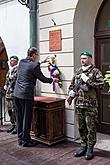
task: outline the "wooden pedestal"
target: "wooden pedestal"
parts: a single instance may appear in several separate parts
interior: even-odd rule
[[[50,145],[56,143],[65,139],[65,100],[63,99],[51,97],[39,96],[41,97],[35,97],[34,100],[35,104],[34,105],[34,110],[32,124],[32,134],[33,138],[40,142]]]

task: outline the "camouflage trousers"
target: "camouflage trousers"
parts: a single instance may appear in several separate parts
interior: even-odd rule
[[[79,108],[77,109],[77,113],[78,121],[79,131],[81,142],[81,146],[83,146],[94,147],[94,146],[96,142],[96,126],[98,113],[97,112],[97,108]]]
[[[6,97],[6,102],[8,110],[9,118],[10,116],[10,121],[12,125],[16,125],[16,120],[15,113],[15,109],[13,97],[8,98],[10,97]]]

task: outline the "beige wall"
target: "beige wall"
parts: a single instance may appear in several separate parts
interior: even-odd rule
[[[63,98],[67,98],[68,88],[68,87],[73,76],[74,72],[75,69],[80,66],[80,52],[87,50],[95,52],[94,51],[94,31],[95,21],[97,14],[99,8],[103,0],[93,0],[95,1],[87,0],[60,0],[60,4],[58,0],[39,0],[40,30],[40,47],[41,59],[45,58],[47,55],[56,54],[57,56],[57,63],[63,74],[63,87],[61,90],[58,86],[55,94],[52,90],[52,86],[50,85],[45,84],[41,85],[41,94],[44,95],[58,97]],[[66,135],[69,139],[73,139],[77,137],[78,136],[77,123],[76,125],[75,113],[73,105],[69,107],[66,101]],[[49,31],[51,30],[55,30],[57,29],[61,29],[62,31],[62,51],[58,52],[49,52]],[[44,66],[42,66],[43,73],[49,77],[49,73],[45,64]],[[56,22],[57,26],[54,26],[52,21],[51,20],[52,18]]]
[[[56,93],[54,93],[52,89],[52,85],[42,84],[41,87],[41,94],[44,95],[58,97],[67,99],[68,87],[70,84],[71,79],[73,75],[74,69],[74,61],[73,57],[74,52],[73,41],[73,20],[75,9],[76,3],[77,5],[77,0],[60,0],[60,4],[58,0],[40,0],[39,3],[40,26],[40,51],[41,59],[45,58],[47,55],[56,54],[57,56],[57,64],[61,71],[62,72],[63,86],[61,89],[57,86],[56,89]],[[62,50],[60,51],[53,52],[49,52],[49,31],[53,30],[57,30],[55,29],[61,29],[62,31]],[[67,136],[73,138],[74,136],[74,109],[66,104],[66,124]],[[46,66],[42,66],[42,70],[45,75],[49,76],[49,74],[48,70]],[[55,26],[54,27],[52,20],[53,18],[57,25]]]
[[[95,1],[87,0],[60,0],[60,4],[58,0],[39,0],[39,16],[38,20],[39,24],[39,40],[41,60],[45,58],[47,55],[56,54],[57,56],[57,64],[61,71],[62,72],[63,86],[61,89],[58,86],[55,94],[52,89],[52,85],[46,84],[40,84],[41,88],[41,95],[53,96],[67,99],[68,88],[73,75],[76,68],[80,66],[80,52],[87,50],[94,52],[94,31],[95,21],[97,14],[99,8],[103,0],[93,0]],[[26,52],[29,42],[29,13],[27,8],[19,4],[17,0],[12,0],[12,2],[8,2],[8,0],[6,0],[8,3],[0,6],[0,14],[1,18],[0,29],[0,34],[5,42],[9,55],[13,52],[16,54],[20,54],[22,59],[23,55],[22,52]],[[76,122],[75,117],[75,113],[73,105],[69,106],[66,101],[66,136],[70,139],[74,139],[78,134]],[[62,31],[62,51],[50,52],[49,49],[49,30],[55,30],[60,28]],[[49,71],[48,73],[47,65],[43,65],[42,68],[43,73],[47,76],[49,76]],[[55,27],[51,19],[54,19],[57,25]],[[16,25],[12,23],[15,18],[17,20]],[[25,26],[23,25],[25,20]],[[0,2],[4,2],[2,0]],[[14,16],[13,14],[14,11]]]
[[[10,2],[11,1],[15,1],[13,0],[0,0],[0,4],[2,4]]]

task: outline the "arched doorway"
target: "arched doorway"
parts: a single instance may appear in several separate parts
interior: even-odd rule
[[[95,50],[94,35],[94,31],[95,23],[98,11],[100,7],[103,2],[103,0],[92,0],[94,1],[88,0],[83,0],[85,1],[79,0],[77,4],[74,16],[73,27],[74,35],[73,40],[74,46],[74,70],[76,70],[80,65],[80,53],[83,51],[92,51],[94,54]],[[75,135],[77,138],[77,123],[75,119],[75,127],[74,125],[75,131]],[[93,62],[95,63],[95,57]]]
[[[0,90],[2,90],[5,82],[6,76],[6,74],[8,70],[8,62],[7,64],[8,59],[6,50],[3,42],[0,36]]]
[[[73,40],[74,46],[74,65],[75,71],[80,65],[80,53],[83,51],[92,51],[94,54],[94,30],[96,17],[99,9],[103,1],[104,0],[92,0],[94,1],[88,0],[83,0],[85,1],[79,0],[77,4],[74,16],[73,26],[74,34],[74,42]],[[95,62],[95,59],[94,60]]]
[[[106,70],[110,70],[109,65],[110,67],[110,0],[105,0],[102,4],[97,16],[96,20],[95,31],[95,55],[96,64],[102,72],[104,76],[106,72]],[[106,86],[104,90],[100,93],[99,94],[99,116],[98,131],[104,133],[110,134],[110,93],[108,93],[108,84],[106,84]]]

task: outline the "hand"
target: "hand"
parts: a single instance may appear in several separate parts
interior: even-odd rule
[[[49,62],[50,56],[48,56],[41,62],[44,63]]]
[[[53,82],[58,83],[59,81],[59,79],[57,78],[53,78]]]
[[[81,79],[86,83],[89,79],[88,75],[87,77],[83,72],[81,75]]]
[[[74,98],[76,94],[72,89],[69,93],[69,97],[70,96]]]
[[[7,90],[7,86],[5,84],[4,86],[4,90]]]
[[[68,104],[71,105],[73,98],[74,97],[69,96],[67,99]]]

